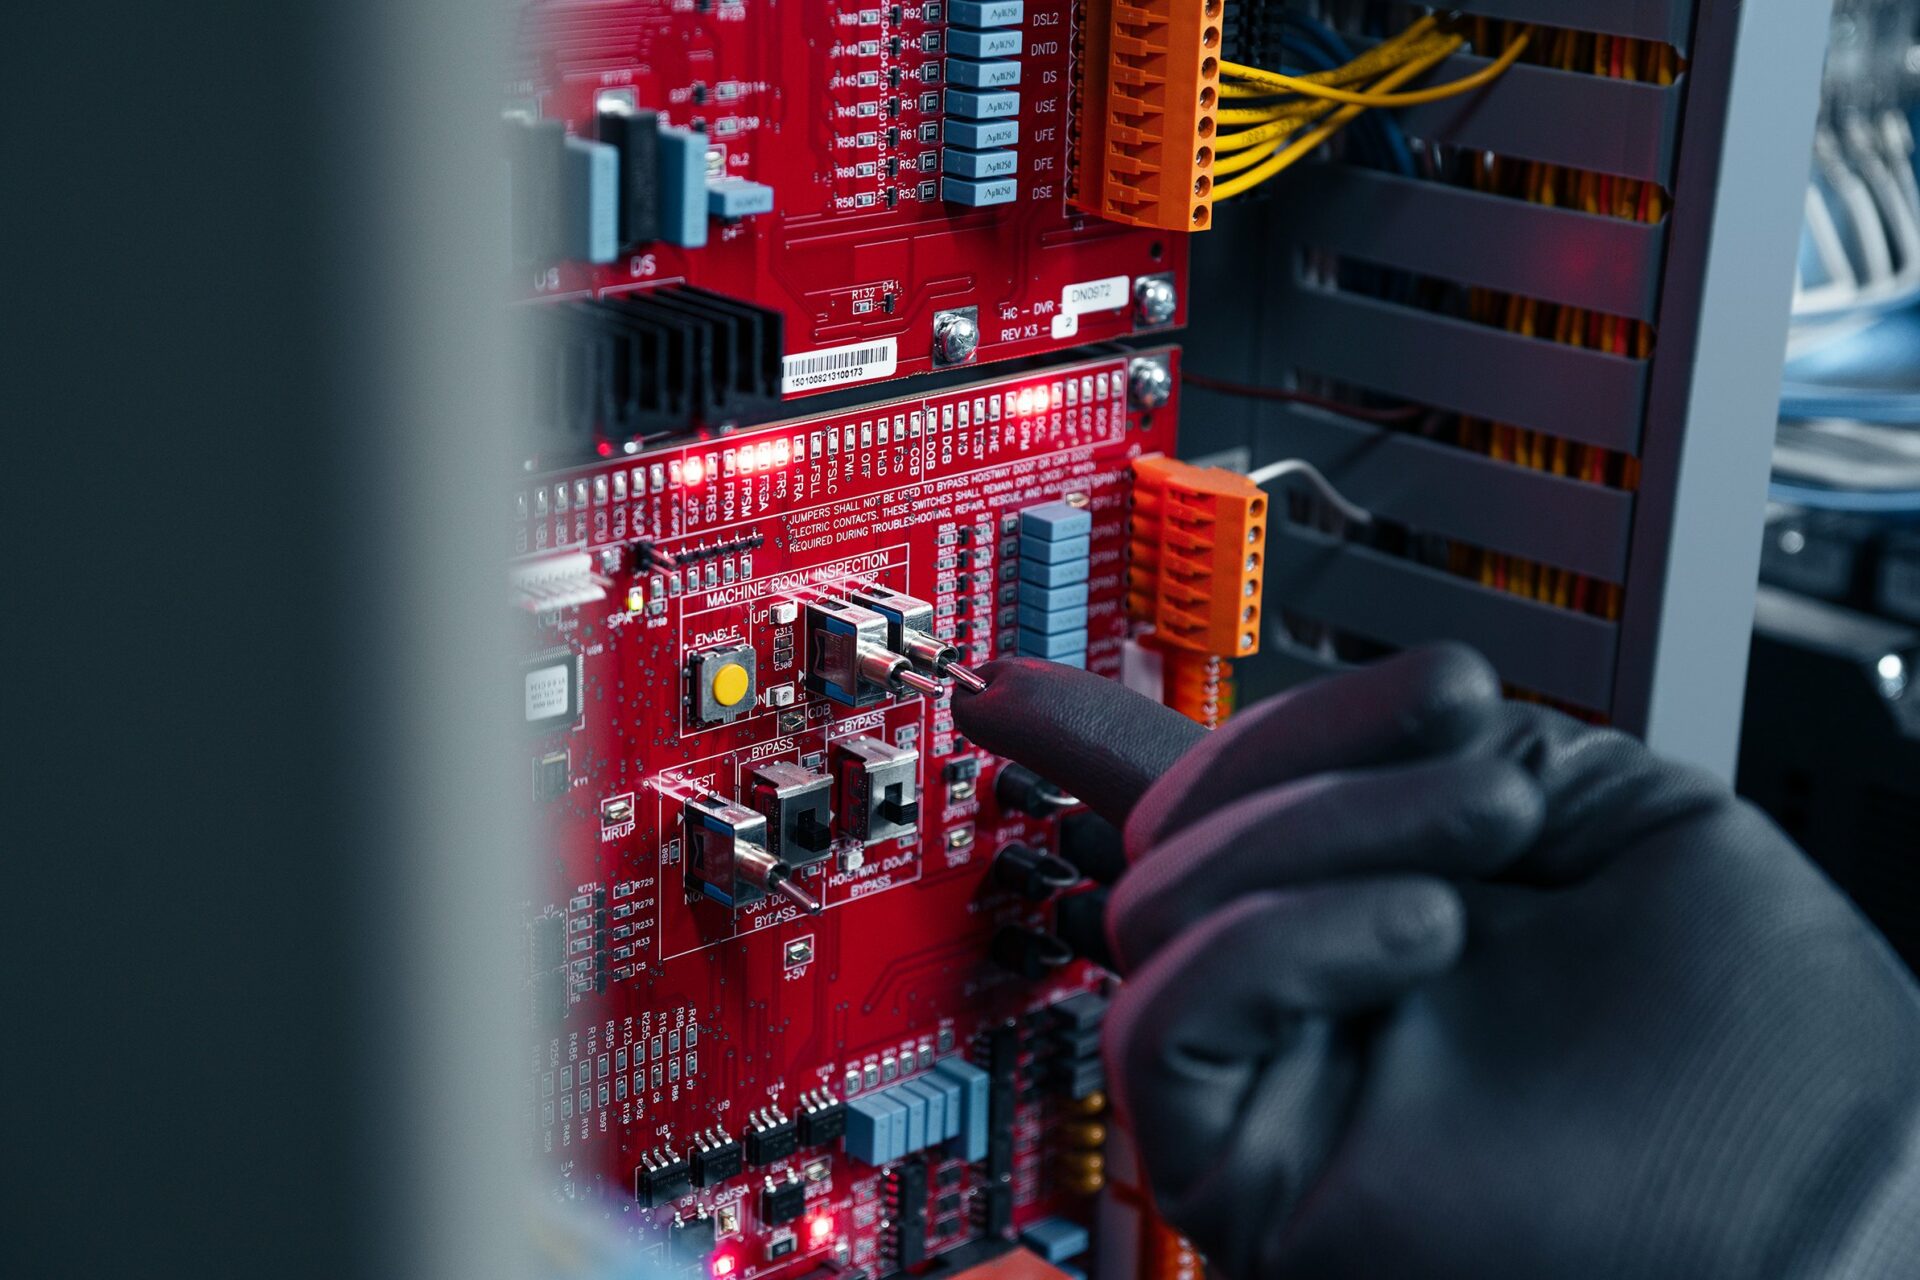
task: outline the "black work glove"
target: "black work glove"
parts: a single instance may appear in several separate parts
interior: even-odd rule
[[[990,664],[988,692],[955,701],[960,729],[1124,819],[1131,867],[1111,896],[1108,931],[1129,979],[1109,1011],[1105,1044],[1119,1102],[1162,1210],[1229,1277],[1882,1277],[1920,1275],[1920,1000],[1909,974],[1855,910],[1772,825],[1706,774],[1659,760],[1634,740],[1537,707],[1503,703],[1492,671],[1469,651],[1437,647],[1318,683],[1248,709],[1185,753],[1125,814],[1122,780],[1151,778],[1165,761],[1162,709],[1108,681],[1025,659]],[[1040,743],[1027,727],[1037,719],[1082,735]]]

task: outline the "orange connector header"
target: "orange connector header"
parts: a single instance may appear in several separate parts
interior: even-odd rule
[[[1068,190],[1074,204],[1111,221],[1170,230],[1197,231],[1210,226],[1213,155],[1223,0],[1085,0],[1077,52],[1075,171]]]
[[[1258,652],[1267,497],[1261,489],[1241,474],[1218,468],[1201,468],[1157,454],[1135,460],[1128,608],[1132,618],[1152,623],[1161,643],[1218,657],[1242,657]]]

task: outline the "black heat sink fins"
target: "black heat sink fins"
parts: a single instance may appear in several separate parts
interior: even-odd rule
[[[735,425],[773,417],[780,400],[783,357],[783,318],[779,313],[692,286],[668,285],[595,301],[537,304],[521,309],[526,328],[519,346],[530,361],[524,381],[531,397],[525,415],[545,447],[567,453],[588,454],[598,443],[656,439],[701,426]]]
[[[598,139],[617,148],[620,156],[620,243],[626,246],[648,243],[660,238],[658,115],[650,110],[602,111],[597,118]]]

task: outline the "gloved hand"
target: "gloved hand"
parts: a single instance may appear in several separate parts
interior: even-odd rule
[[[1026,659],[988,665],[989,691],[954,704],[958,727],[1124,820],[1130,867],[1110,899],[1108,931],[1129,978],[1109,1011],[1105,1044],[1117,1096],[1164,1214],[1228,1277],[1882,1277],[1920,1275],[1920,995],[1889,947],[1775,828],[1706,774],[1659,760],[1634,740],[1537,707],[1504,703],[1486,663],[1461,648],[1421,650],[1248,708],[1165,770],[1126,816],[1125,787],[1162,769],[1161,709],[1109,681]],[[1039,743],[1029,727],[1035,718],[1080,735]]]

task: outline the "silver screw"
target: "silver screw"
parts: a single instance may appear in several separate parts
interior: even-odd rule
[[[1131,401],[1136,408],[1147,410],[1155,409],[1167,403],[1172,393],[1172,380],[1170,372],[1164,361],[1153,358],[1143,357],[1132,360],[1129,367],[1129,389]]]
[[[1150,276],[1139,279],[1135,284],[1134,297],[1139,321],[1146,325],[1160,325],[1169,322],[1177,310],[1177,294],[1171,281],[1163,276]]]
[[[1875,665],[1876,682],[1882,697],[1889,701],[1899,700],[1909,687],[1909,669],[1901,654],[1890,652],[1880,657]]]
[[[960,364],[969,361],[976,352],[980,336],[977,324],[970,316],[956,312],[944,312],[936,316],[933,329],[934,356],[943,364]]]

